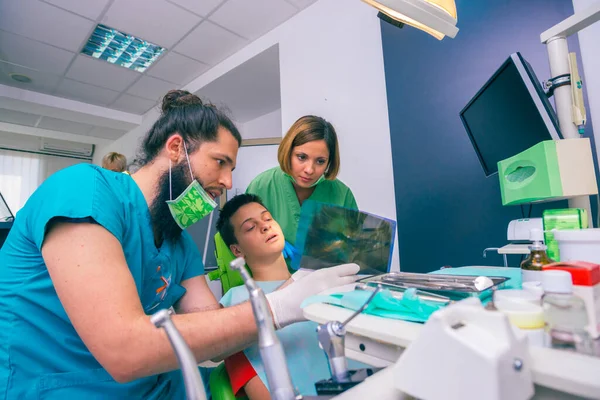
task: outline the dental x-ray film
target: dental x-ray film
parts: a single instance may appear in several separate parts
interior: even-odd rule
[[[389,272],[390,268],[397,222],[361,211],[323,203],[307,200],[302,206],[295,246],[301,255],[292,261],[292,269],[309,269],[314,270],[347,263],[355,263],[359,265],[361,274],[379,274]]]

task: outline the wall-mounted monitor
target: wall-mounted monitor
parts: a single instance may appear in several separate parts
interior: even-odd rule
[[[549,140],[557,140],[561,138],[558,121],[555,113],[541,85],[527,61],[517,52],[510,56],[460,112],[460,117],[478,156],[486,176],[490,176],[498,172],[497,162],[515,155],[542,141]]]

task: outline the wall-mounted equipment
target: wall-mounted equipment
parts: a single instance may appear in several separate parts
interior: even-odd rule
[[[498,163],[499,179],[503,205],[512,205],[546,201],[552,201],[580,196],[594,195],[598,193],[596,178],[590,142],[588,138],[577,139],[551,140],[542,142],[524,151]]]
[[[378,10],[392,19],[401,23],[415,27],[426,32],[440,40],[447,36],[453,39],[458,32],[457,23],[457,14],[455,0],[362,0]]]
[[[490,176],[498,172],[498,162],[513,156],[545,140],[557,140],[561,138],[559,134],[559,124],[553,109],[531,67],[520,53],[514,53],[501,65],[487,82],[460,112],[460,117],[476,152],[486,176]]]
[[[40,151],[51,154],[68,156],[88,159],[92,157],[94,153],[94,145],[92,144],[79,143],[67,141],[48,138],[40,138]]]

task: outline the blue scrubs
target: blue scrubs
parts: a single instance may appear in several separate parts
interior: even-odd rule
[[[314,322],[307,321],[293,324],[277,331],[277,335],[283,346],[292,382],[298,393],[307,396],[315,396],[316,392],[314,384],[318,381],[331,378],[328,362],[324,352],[319,346],[316,330],[318,325]],[[269,387],[257,344],[244,349],[244,353],[265,386]],[[223,306],[228,307],[248,300],[249,294],[246,286],[239,286],[230,289],[220,301]],[[265,294],[272,292],[282,285],[286,281],[256,281],[257,285],[262,289]],[[366,368],[364,364],[348,360],[349,369]]]
[[[60,171],[47,179],[33,194],[17,216],[6,242],[0,251],[0,285],[2,292],[0,299],[0,399],[140,399],[185,398],[180,371],[148,377],[124,384],[117,383],[97,361],[84,344],[72,325],[55,291],[41,253],[47,226],[52,219],[59,218],[75,222],[84,221],[97,223],[113,234],[120,242],[145,312],[150,315],[160,309],[171,307],[186,291],[180,284],[184,280],[203,274],[204,269],[199,251],[190,236],[185,232],[176,243],[166,242],[159,249],[155,246],[149,210],[143,194],[130,176],[113,172],[88,164],[80,164]]]

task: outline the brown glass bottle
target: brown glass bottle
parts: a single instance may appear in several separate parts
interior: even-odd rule
[[[534,243],[529,247],[530,253],[526,259],[521,263],[522,279],[523,282],[532,281],[541,281],[541,274],[544,266],[556,262],[547,256],[546,249],[547,248],[543,243],[543,233],[538,229],[531,229],[530,240]]]

